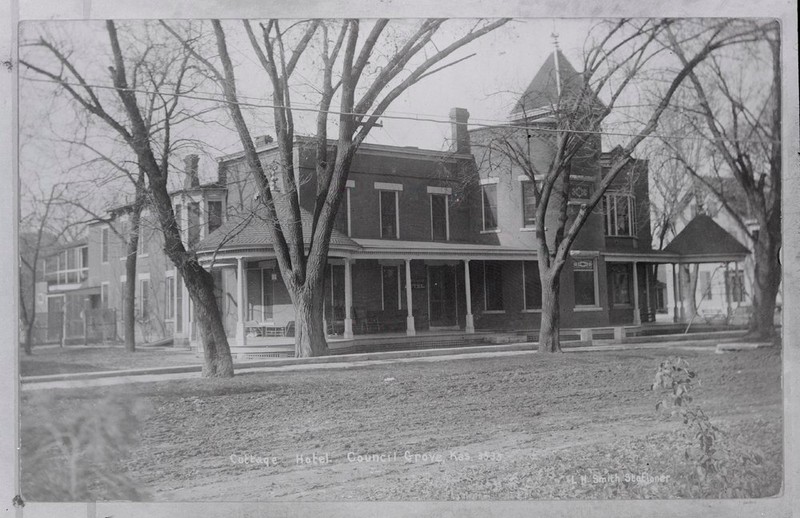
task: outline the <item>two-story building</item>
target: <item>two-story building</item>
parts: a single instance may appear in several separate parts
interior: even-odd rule
[[[418,334],[534,331],[540,326],[541,300],[531,178],[510,161],[486,160],[488,143],[507,132],[508,126],[470,128],[468,110],[454,107],[450,112],[451,140],[448,151],[373,144],[361,144],[352,164],[330,244],[326,285],[326,330],[340,341],[381,333]],[[233,348],[257,344],[254,335],[290,335],[295,311],[278,270],[261,200],[241,152],[218,158],[216,180],[201,185],[197,173],[197,156],[187,156],[185,188],[172,193],[173,207],[186,244],[214,274],[225,325]],[[658,286],[654,265],[743,259],[747,250],[721,247],[695,254],[691,249],[652,251],[646,161],[634,160],[617,178],[579,234],[561,281],[561,323],[564,328],[589,328],[643,324],[654,320]],[[137,260],[137,331],[139,340],[173,339],[177,343],[198,343],[191,302],[178,274],[164,254],[160,233],[145,209]],[[564,85],[559,74],[578,75],[559,51],[548,58],[509,117],[511,125],[538,128],[527,141],[532,159],[544,165],[552,154],[548,113]],[[92,267],[87,275],[89,284],[98,288],[102,306],[117,308],[120,320],[125,277],[125,223],[130,207],[112,211],[112,222],[97,223],[90,228],[86,254]],[[586,149],[569,164],[569,215],[590,197],[608,171],[617,149],[603,153],[600,131],[587,138]],[[298,196],[305,236],[310,233],[315,191],[314,140],[298,136],[294,143],[294,178],[299,190],[290,194],[277,176],[271,179],[274,196]],[[272,170],[279,150],[269,137],[258,137],[254,143],[267,172]],[[556,214],[547,213],[544,231],[549,231]]]

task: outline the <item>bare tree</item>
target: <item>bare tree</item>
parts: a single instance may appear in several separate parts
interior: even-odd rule
[[[122,43],[115,23],[110,20],[105,23],[111,58],[106,77],[90,81],[79,69],[80,63],[73,57],[72,50],[63,48],[55,42],[42,36],[26,45],[43,51],[48,57],[42,65],[27,57],[20,62],[30,70],[54,82],[73,99],[79,109],[101,121],[120,138],[136,158],[137,166],[147,179],[148,191],[164,240],[165,252],[183,278],[196,310],[197,320],[200,324],[205,356],[204,377],[228,377],[234,375],[229,347],[214,292],[213,276],[201,267],[195,255],[184,247],[176,220],[168,188],[171,156],[176,144],[173,133],[176,124],[193,116],[193,110],[187,107],[184,96],[189,96],[199,85],[188,63],[190,57],[181,47],[179,52],[173,52],[162,43],[143,48],[132,30]],[[145,33],[158,27],[147,24]],[[103,93],[111,91],[111,99]],[[88,70],[90,63],[82,63]]]
[[[36,285],[42,281],[42,262],[57,246],[64,236],[74,237],[73,232],[79,227],[85,225],[86,221],[77,220],[71,212],[60,207],[59,200],[69,186],[59,183],[52,185],[49,189],[27,184],[23,186],[21,199],[25,207],[19,223],[20,231],[19,251],[20,265],[19,279],[20,285],[20,317],[24,330],[23,348],[26,355],[32,354],[36,321]]]
[[[301,21],[283,29],[281,21],[273,19],[260,24],[258,36],[249,20],[241,23],[271,88],[279,158],[276,173],[287,188],[284,193],[274,193],[270,183],[270,175],[260,161],[238,99],[235,70],[229,54],[226,30],[219,20],[212,21],[217,46],[218,62],[197,50],[190,39],[164,24],[211,73],[223,90],[226,103],[244,149],[245,159],[255,181],[266,213],[277,262],[295,307],[296,355],[301,357],[327,354],[327,347],[323,325],[323,284],[331,233],[352,162],[357,150],[387,108],[404,92],[422,79],[461,60],[436,67],[460,48],[505,24],[509,20],[479,21],[463,35],[443,44],[432,41],[447,20],[426,19],[407,37],[391,35],[389,19],[375,20],[365,38],[360,31],[363,22],[356,20],[328,21],[319,20]],[[318,96],[315,136],[316,191],[309,235],[304,236],[298,189],[294,176],[295,116],[293,102],[293,76],[304,58],[310,60],[311,49],[318,50],[322,77],[315,86]],[[328,127],[333,121],[339,126],[334,144],[328,141]],[[330,111],[337,94],[339,101],[337,117],[332,117]],[[380,55],[382,66],[369,63]]]
[[[678,23],[672,20],[622,20],[611,23],[602,23],[594,29],[600,34],[585,50],[582,72],[560,77],[557,95],[550,97],[547,92],[540,92],[551,104],[543,113],[522,113],[523,124],[500,127],[481,144],[488,152],[496,153],[530,178],[535,202],[535,221],[539,271],[542,293],[542,311],[538,349],[543,352],[560,352],[560,278],[578,234],[607,191],[635,162],[632,154],[639,144],[654,132],[662,115],[680,86],[693,69],[717,49],[741,41],[751,41],[754,37],[750,31],[734,32],[724,20],[698,29],[686,37],[697,44],[697,50],[675,70],[659,67],[660,82],[665,85],[643,119],[630,133],[626,141],[615,149],[607,169],[589,197],[574,210],[570,209],[572,167],[600,153],[602,125],[612,115],[619,100],[631,96],[631,90],[641,89],[649,64],[664,59],[666,29]]]
[[[764,340],[774,336],[774,314],[781,276],[779,255],[781,244],[781,196],[782,192],[781,139],[781,56],[780,28],[776,22],[744,21],[739,23],[759,36],[757,41],[744,42],[732,48],[731,55],[713,55],[702,69],[694,70],[689,75],[694,104],[685,107],[686,120],[695,133],[707,138],[706,149],[716,165],[710,170],[694,167],[680,150],[671,145],[675,156],[685,167],[686,171],[710,191],[754,244],[753,314],[750,323],[750,335]],[[734,202],[734,193],[724,188],[724,178],[733,178],[746,199],[747,210],[757,221],[757,231],[746,222],[747,215]],[[687,45],[671,33],[670,46],[683,63],[687,62]],[[752,70],[764,70],[764,74],[755,74]]]

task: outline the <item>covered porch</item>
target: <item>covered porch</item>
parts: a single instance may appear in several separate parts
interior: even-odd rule
[[[530,250],[485,245],[377,240],[352,240],[358,247],[331,247],[325,281],[324,324],[331,349],[364,345],[371,338],[419,337],[436,341],[440,338],[475,334],[472,294],[474,290],[470,262],[503,260],[519,262],[536,258]],[[282,347],[294,343],[294,313],[288,293],[280,277],[272,248],[228,249],[201,259],[222,282],[224,294],[220,298],[226,314],[226,324],[233,347],[243,350],[253,347]]]
[[[689,295],[697,289],[697,278],[691,279],[690,269],[699,265],[716,265],[716,269],[724,272],[724,282],[725,310],[719,321],[726,324],[731,323],[734,315],[733,297],[734,287],[728,285],[732,277],[727,273],[732,269],[735,273],[750,252],[746,248],[708,216],[700,215],[694,219],[661,251],[646,251],[606,252],[605,257],[609,290],[609,319],[612,324],[630,324],[636,326],[648,323],[690,323],[694,317],[687,306],[694,300],[695,305],[699,301]],[[658,281],[658,268],[667,279],[664,283]],[[700,302],[707,295],[701,291]]]

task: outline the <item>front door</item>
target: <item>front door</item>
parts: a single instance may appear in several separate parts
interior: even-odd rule
[[[429,301],[430,313],[430,327],[451,327],[457,325],[456,293],[456,268],[452,265],[428,265],[428,272]]]
[[[64,306],[64,295],[48,297],[47,336],[47,341],[60,341],[63,330]]]

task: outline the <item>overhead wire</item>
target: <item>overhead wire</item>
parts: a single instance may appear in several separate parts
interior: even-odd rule
[[[509,123],[508,120],[477,118],[471,120],[468,124],[474,127],[516,129],[544,133],[560,134],[566,132],[576,134],[635,137],[639,134],[616,131],[599,131],[571,129],[567,130]],[[160,93],[167,96],[176,96],[190,99],[236,105],[253,108],[283,109],[284,106],[268,103],[258,103],[242,101],[231,102],[223,98],[211,97],[218,94],[198,92],[198,94],[164,93],[138,88],[128,88],[124,91],[143,94]],[[650,134],[646,138],[659,138],[667,140],[682,140],[766,143],[771,139],[740,139],[724,137],[711,137],[699,136]],[[412,114],[407,115],[399,115],[388,113],[381,114],[378,118],[394,120],[403,120],[417,122],[426,122],[438,124],[452,124],[451,120],[424,114]],[[24,78],[28,81],[99,89],[118,90],[116,86],[37,78]],[[331,110],[321,110],[317,107],[293,106],[291,110],[317,113],[321,112],[333,115],[339,115],[363,117],[372,117],[374,114]],[[253,96],[238,96],[244,98],[261,99]]]

